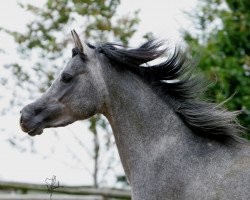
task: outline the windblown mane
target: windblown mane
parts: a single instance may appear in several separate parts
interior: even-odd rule
[[[218,105],[199,100],[202,89],[202,78],[193,73],[195,65],[188,57],[186,52],[181,50],[181,48],[176,48],[173,54],[166,61],[156,65],[149,65],[148,62],[156,59],[167,53],[167,49],[162,49],[163,45],[163,42],[158,42],[155,40],[149,40],[138,48],[132,49],[127,49],[123,46],[111,43],[106,43],[96,47],[89,44],[89,47],[94,48],[100,53],[102,53],[108,58],[112,65],[120,68],[134,72],[152,86],[162,98],[170,97],[172,104],[171,106],[188,127],[192,129],[194,133],[204,137],[216,140],[223,143],[238,141],[238,134],[241,127],[237,122],[236,118],[237,112],[228,112],[222,105]]]

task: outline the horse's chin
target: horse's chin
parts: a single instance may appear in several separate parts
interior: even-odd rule
[[[29,136],[33,136],[32,137],[37,135],[41,135],[43,132],[43,126],[42,128],[40,124],[37,124],[39,125],[35,125],[37,126],[35,127],[31,130],[27,132]]]
[[[21,126],[22,130],[28,134],[28,135],[34,137],[32,136],[40,135],[42,134],[44,129],[46,128],[50,128],[63,127],[68,125],[74,122],[74,121],[76,121],[71,118],[67,119],[69,120],[58,120],[47,122],[49,121],[45,122],[40,122],[35,125],[32,129],[25,127],[22,123]]]

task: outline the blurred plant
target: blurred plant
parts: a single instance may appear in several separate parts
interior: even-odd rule
[[[243,112],[239,116],[239,120],[242,125],[247,128],[248,133],[250,130],[250,30],[250,0],[199,0],[197,10],[194,15],[189,15],[196,25],[196,33],[183,32],[184,38],[192,47],[195,53],[201,55],[200,59],[199,68],[204,71],[208,78],[213,81],[208,90],[207,97],[213,101],[219,102],[223,101],[232,96],[232,99],[226,102],[226,106],[231,110],[242,110]]]
[[[6,68],[11,71],[14,78],[11,82],[15,81],[15,88],[13,91],[13,99],[12,104],[22,104],[22,98],[20,98],[20,88],[24,91],[28,91],[31,99],[38,96],[37,92],[42,93],[50,86],[56,75],[63,66],[67,59],[62,55],[69,55],[73,46],[70,30],[74,28],[82,30],[78,34],[87,40],[92,40],[96,42],[103,42],[110,40],[118,42],[127,45],[130,39],[136,31],[136,27],[139,22],[137,15],[138,11],[132,13],[124,16],[118,16],[117,13],[118,6],[120,5],[120,0],[46,0],[44,5],[41,7],[30,4],[26,4],[18,3],[21,7],[34,15],[34,20],[27,24],[25,33],[7,30],[3,27],[0,29],[13,37],[18,45],[18,52],[24,59],[35,58],[36,62],[28,65],[23,65],[19,63],[6,64]],[[98,174],[99,170],[98,165],[100,146],[99,133],[97,128],[101,127],[104,131],[108,132],[108,124],[101,116],[97,115],[89,120],[89,130],[93,133],[94,155],[93,154],[94,164],[93,180],[95,188],[99,186]],[[107,149],[111,147],[110,140],[111,134],[107,134],[106,145]],[[10,80],[5,83],[8,84]]]

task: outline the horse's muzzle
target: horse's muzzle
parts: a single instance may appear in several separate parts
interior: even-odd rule
[[[27,133],[31,136],[38,135],[42,133],[41,123],[36,116],[36,113],[34,108],[32,104],[30,104],[26,106],[20,111],[21,116],[20,119],[20,124],[22,131],[26,132]]]

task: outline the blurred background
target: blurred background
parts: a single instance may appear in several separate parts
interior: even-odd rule
[[[74,194],[91,195],[100,194],[92,199],[117,198],[129,198],[129,191],[130,187],[127,182],[119,158],[110,126],[104,116],[98,115],[86,121],[78,122],[63,128],[45,130],[42,136],[30,137],[23,133],[19,126],[19,111],[25,105],[40,96],[51,84],[70,58],[73,45],[70,30],[75,29],[83,41],[94,43],[109,41],[135,47],[150,38],[155,37],[168,40],[170,46],[176,44],[189,46],[193,55],[198,55],[200,59],[198,68],[211,83],[204,97],[213,102],[221,102],[231,97],[225,105],[229,110],[242,110],[238,118],[240,122],[246,129],[247,134],[250,128],[250,0],[153,0],[136,1],[130,0],[46,0],[35,1],[29,0],[10,0],[1,3],[0,10],[0,195],[31,193],[47,193],[45,179],[55,177],[66,190],[68,185],[77,190]],[[105,188],[118,188],[119,190],[106,191]],[[109,196],[112,192],[118,195]],[[100,190],[107,195],[101,195]],[[246,134],[242,136],[250,139]],[[63,193],[73,194],[68,191]]]

